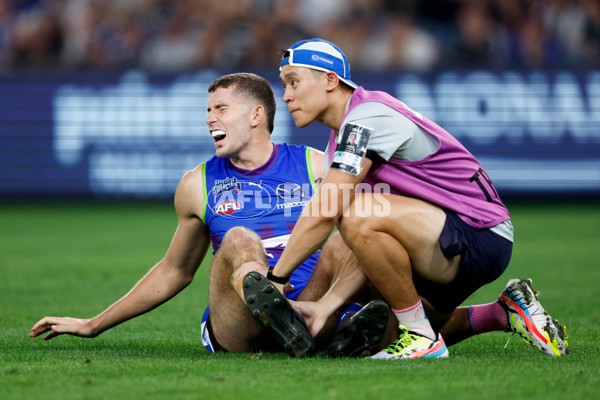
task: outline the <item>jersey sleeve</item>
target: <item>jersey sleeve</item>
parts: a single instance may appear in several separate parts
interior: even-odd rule
[[[412,161],[423,159],[436,151],[439,147],[439,141],[401,113],[384,104],[376,102],[368,102],[359,105],[350,112],[343,121],[340,132],[344,130],[347,123],[355,123],[374,130],[367,145],[368,154],[376,154],[388,162],[391,158]]]

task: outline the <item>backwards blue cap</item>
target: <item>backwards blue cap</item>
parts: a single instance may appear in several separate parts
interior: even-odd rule
[[[330,71],[336,73],[341,81],[353,88],[357,88],[359,86],[351,81],[350,66],[347,58],[343,52],[334,44],[325,40],[317,38],[300,41],[292,45],[284,54],[280,64],[280,71],[283,66],[288,65],[309,68],[327,72]]]

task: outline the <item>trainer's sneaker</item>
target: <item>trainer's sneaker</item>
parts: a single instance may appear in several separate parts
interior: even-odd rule
[[[558,321],[550,316],[544,309],[537,298],[537,292],[532,289],[531,283],[531,279],[523,280],[513,279],[508,282],[506,287],[499,297],[499,301],[507,308],[510,330],[518,334],[529,343],[547,354],[554,356],[566,355],[570,353],[566,331],[566,327],[560,325]]]
[[[301,314],[292,307],[287,300],[267,278],[257,272],[251,271],[243,279],[244,296],[251,315],[258,324],[269,329],[276,339],[285,349],[291,355],[295,357],[301,357],[315,353],[316,345]]]
[[[373,359],[401,359],[422,358],[444,358],[448,357],[449,353],[442,336],[438,333],[437,338],[433,340],[410,331],[407,327],[400,325],[399,327],[401,331],[399,338],[393,342],[385,349],[371,357]]]
[[[384,302],[380,300],[373,300],[361,309],[348,318],[343,318],[333,339],[326,351],[327,357],[356,357],[361,356],[364,351],[379,344],[382,339],[385,332],[388,321],[390,311],[388,305]]]

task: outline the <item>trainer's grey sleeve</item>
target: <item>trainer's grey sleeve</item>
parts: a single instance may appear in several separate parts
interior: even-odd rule
[[[367,148],[375,152],[386,161],[392,158],[415,161],[424,158],[437,150],[439,144],[435,138],[424,131],[416,124],[399,112],[384,104],[375,102],[367,102],[357,106],[346,116],[340,128],[341,133],[347,123],[355,123],[373,129]]]

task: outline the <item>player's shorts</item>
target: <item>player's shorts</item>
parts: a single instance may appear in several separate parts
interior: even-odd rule
[[[473,293],[481,287],[497,279],[507,268],[511,258],[513,243],[488,229],[476,229],[468,225],[453,212],[446,210],[446,221],[439,239],[442,252],[447,259],[461,254],[463,258],[455,279],[448,284],[443,284],[424,279],[413,272],[413,280],[418,294],[428,300],[438,312],[448,314],[461,304]]]
[[[213,332],[209,316],[209,307],[206,307],[205,311],[202,318],[201,325],[201,337],[203,346],[208,350],[212,352],[228,351],[220,345],[216,339]]]

